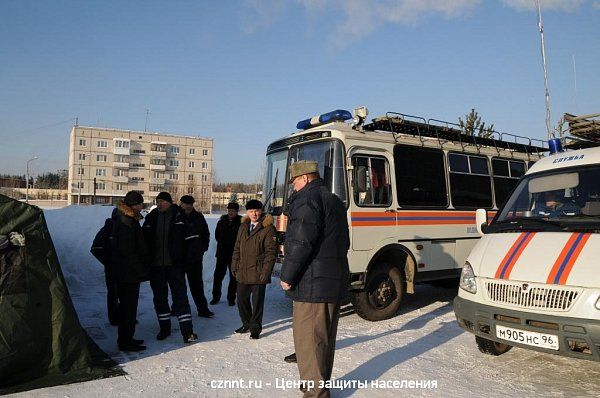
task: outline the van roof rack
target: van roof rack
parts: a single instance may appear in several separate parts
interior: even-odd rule
[[[497,151],[504,150],[509,150],[523,153],[540,155],[548,150],[547,143],[542,140],[529,138],[508,133],[500,133],[496,131],[491,131],[491,138],[482,137],[465,134],[458,124],[434,119],[426,119],[416,116],[393,112],[388,112],[383,116],[375,118],[369,123],[364,125],[363,129],[369,131],[382,131],[391,132],[397,142],[397,134],[404,134],[419,137],[423,142],[423,137],[437,138],[442,146],[442,141],[458,143],[464,148],[468,146],[475,146],[478,150],[483,146],[496,148]],[[540,144],[534,146],[534,142]]]

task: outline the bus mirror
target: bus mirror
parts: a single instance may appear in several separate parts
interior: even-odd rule
[[[367,174],[367,170],[365,166],[359,166],[356,168],[355,179],[355,190],[360,193],[367,192],[367,183],[366,178]]]
[[[488,225],[487,216],[487,211],[484,209],[477,209],[476,212],[476,225],[477,231],[480,235],[484,235]]]

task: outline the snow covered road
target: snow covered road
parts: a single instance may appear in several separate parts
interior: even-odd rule
[[[211,319],[194,317],[194,326],[200,340],[194,345],[184,345],[177,330],[165,341],[156,341],[154,337],[158,328],[149,285],[145,282],[141,291],[136,337],[145,339],[149,350],[141,353],[123,354],[116,349],[116,328],[109,325],[106,317],[105,298],[101,268],[88,253],[91,239],[110,211],[110,207],[95,206],[84,208],[73,207],[45,212],[51,232],[81,323],[98,344],[127,370],[127,376],[42,389],[14,396],[59,397],[101,397],[114,396],[173,397],[300,397],[301,393],[294,387],[283,389],[283,383],[292,383],[298,376],[296,365],[283,362],[283,357],[293,351],[291,323],[291,302],[285,298],[277,283],[270,285],[266,294],[264,329],[260,340],[250,340],[247,335],[235,335],[232,331],[240,325],[236,307],[229,307],[225,300],[210,308],[217,314]],[[363,320],[353,313],[351,306],[345,307],[339,326],[333,379],[349,385],[355,380],[366,381],[366,388],[332,389],[332,397],[394,397],[404,393],[416,396],[463,397],[473,395],[489,397],[523,396],[548,397],[600,396],[600,363],[570,359],[516,348],[499,357],[484,356],[476,348],[473,336],[462,331],[456,323],[452,309],[455,290],[419,285],[415,295],[407,297],[400,313],[392,319],[374,323]],[[214,240],[204,258],[204,276],[206,293],[210,299],[215,245]],[[403,380],[411,382],[435,381],[438,388],[380,388]],[[217,388],[221,386],[240,385],[242,378],[246,387],[252,380],[254,388]],[[218,218],[209,215],[208,221],[212,233]]]

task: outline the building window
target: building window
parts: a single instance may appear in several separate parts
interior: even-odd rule
[[[123,184],[121,183],[116,183],[115,188],[116,191],[123,191]]]
[[[188,187],[187,189],[187,193],[189,194],[193,194],[194,192],[194,187]]]
[[[136,168],[144,168],[145,166],[145,164],[141,163],[133,163],[132,162],[131,167]]]
[[[189,163],[189,167],[192,168],[196,167],[195,166],[195,162],[194,161],[190,161]]]
[[[78,169],[78,175],[83,175],[85,171],[85,169],[81,167],[79,168]]]
[[[84,139],[80,139],[79,142],[79,146],[86,146],[86,140]]]
[[[203,196],[207,194],[207,188],[202,188],[202,194]]]
[[[190,148],[189,150],[189,154],[192,155],[196,154],[195,153],[195,148]]]
[[[145,150],[135,149],[131,151],[135,154],[144,154],[146,153]]]
[[[158,152],[166,152],[166,146],[165,144],[161,144],[153,143],[155,144],[151,144],[151,151]]]
[[[192,181],[194,180],[194,176],[193,174],[189,174],[188,177],[188,181]]]
[[[203,156],[208,156],[209,151],[206,149],[204,149],[203,152]]]
[[[79,160],[81,161],[85,161],[86,159],[86,154],[82,153],[80,153],[79,156]]]
[[[172,154],[176,155],[180,153],[180,148],[176,146],[172,146],[170,149],[171,154]]]
[[[118,169],[116,171],[116,176],[127,176],[127,174],[126,170]]]
[[[169,166],[174,167],[179,167],[179,160],[170,160],[169,162]]]
[[[101,183],[96,183],[96,189],[99,190],[105,190],[106,188],[106,186],[104,182],[99,182]]]
[[[176,173],[171,173],[170,175],[170,179],[173,180],[178,180],[178,174]]]
[[[98,168],[100,169],[96,169],[96,176],[106,176],[106,169],[102,169]]]
[[[208,179],[207,177],[209,176],[206,175],[202,175],[202,181],[206,182]]]
[[[176,187],[172,187],[171,190],[171,192],[175,194],[178,193],[178,187],[174,186]]]
[[[159,185],[150,185],[150,191],[157,192],[158,192],[162,191],[162,187]]]
[[[107,148],[107,141],[105,140],[98,140],[97,143],[97,147],[100,148]]]
[[[135,176],[130,178],[132,179],[130,180],[135,181],[144,181],[144,177]]]
[[[160,172],[155,171],[153,174],[153,178],[164,178],[164,175]]]
[[[115,147],[118,148],[129,148],[130,144],[130,142],[125,140],[115,140],[114,143]],[[144,152],[143,150],[142,153]]]
[[[202,169],[207,169],[207,162],[202,162]]]
[[[98,162],[106,162],[107,160],[107,155],[97,155],[96,160]]]

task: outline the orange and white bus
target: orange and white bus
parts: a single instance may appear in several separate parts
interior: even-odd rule
[[[314,160],[318,162],[320,175],[329,187],[346,205],[350,229],[351,247],[348,256],[351,274],[351,299],[357,313],[365,319],[374,321],[391,318],[399,308],[405,293],[414,293],[414,283],[458,278],[465,259],[479,238],[475,222],[475,209],[486,208],[492,215],[508,196],[531,162],[537,161],[546,150],[543,140],[535,146],[529,138],[495,132],[488,138],[463,134],[458,125],[391,112],[366,124],[367,109],[363,107],[355,110],[354,116],[348,111],[335,111],[298,122],[296,132],[269,144],[267,151],[266,177],[263,192],[268,210],[276,219],[280,242],[285,239],[285,203],[291,192],[289,181],[289,165],[300,160]]]

